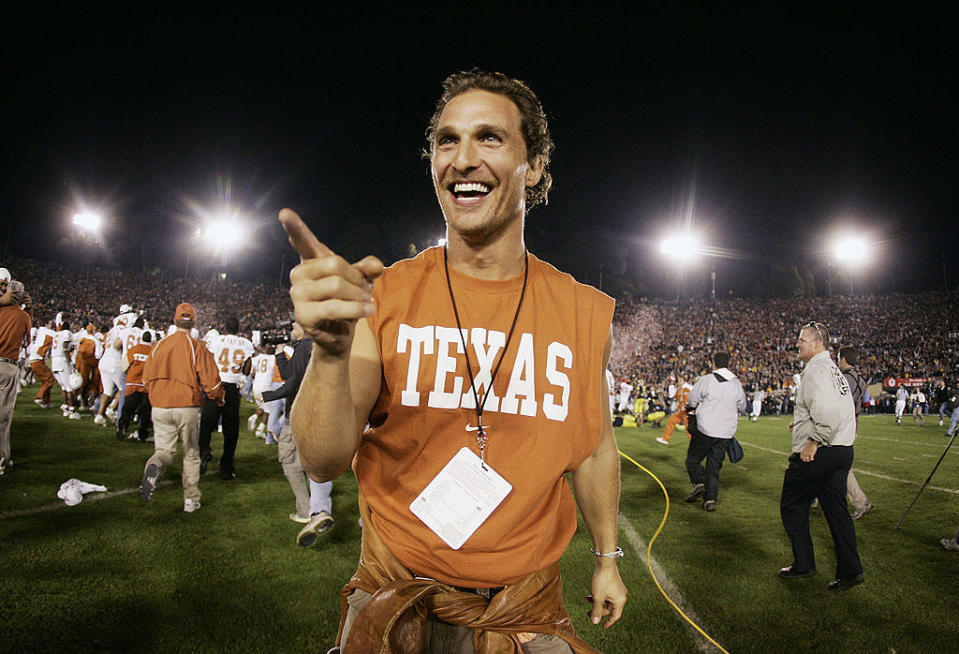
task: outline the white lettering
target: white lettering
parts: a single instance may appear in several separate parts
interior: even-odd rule
[[[429,393],[427,406],[431,407],[451,409],[459,407],[463,384],[463,377],[453,376],[453,392],[446,392],[447,376],[456,372],[457,358],[449,354],[450,346],[455,344],[457,354],[463,354],[463,348],[459,330],[455,328],[435,326],[435,336],[437,341],[436,356],[436,366],[433,390]]]
[[[484,411],[491,411],[495,412],[499,410],[499,400],[491,386],[492,376],[492,371],[497,354],[505,344],[505,333],[493,330],[488,332],[482,328],[472,328],[470,336],[470,342],[475,352],[479,370],[474,371],[474,378],[476,393],[482,398],[484,391],[488,394],[483,405]],[[466,409],[476,409],[476,403],[474,395],[471,389],[467,388],[466,392],[463,394],[461,406]],[[490,345],[484,349],[483,345]]]
[[[559,405],[555,404],[553,393],[545,393],[543,397],[543,413],[549,419],[564,422],[568,414],[568,405],[570,390],[569,376],[558,370],[558,361],[562,359],[564,369],[571,371],[573,354],[569,347],[559,342],[551,342],[547,349],[546,376],[548,381],[552,384],[562,388],[562,399]]]
[[[434,346],[433,326],[414,328],[402,323],[399,328],[397,339],[397,353],[406,353],[408,343],[410,347],[410,351],[406,387],[401,393],[401,402],[403,406],[420,406],[420,393],[416,390],[419,371],[421,351],[426,354],[433,354]]]
[[[505,413],[516,414],[518,407],[520,415],[529,416],[535,416],[537,408],[535,382],[535,357],[532,334],[528,333],[523,333],[520,340],[508,388],[501,404],[501,411]],[[518,395],[525,397],[520,404],[517,399]]]

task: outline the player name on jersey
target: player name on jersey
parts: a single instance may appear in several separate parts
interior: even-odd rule
[[[483,410],[534,417],[539,409],[547,419],[564,422],[568,414],[571,383],[568,372],[572,372],[573,352],[567,345],[553,341],[546,347],[545,361],[537,361],[532,333],[513,334],[510,349],[516,348],[516,356],[510,372],[504,367],[497,373],[497,380],[508,373],[509,383],[502,399],[490,388]],[[396,348],[398,354],[410,354],[405,387],[400,394],[403,406],[420,406],[424,395],[417,390],[421,364],[424,357],[434,357],[435,371],[432,390],[425,394],[427,407],[450,409],[454,408],[475,409],[475,399],[467,378],[455,374],[458,361],[462,360],[463,348],[459,330],[454,327],[432,325],[413,327],[404,323],[399,326]],[[505,344],[506,334],[498,331],[475,328],[462,331],[470,351],[470,360],[478,362],[478,368],[473,370],[477,391],[481,394],[488,388],[494,366]],[[538,365],[543,365],[549,388],[536,389]]]
[[[208,347],[213,354],[219,370],[221,381],[228,383],[239,384],[243,382],[243,366],[246,360],[253,357],[255,348],[250,340],[240,336],[227,334],[213,336],[208,343]]]

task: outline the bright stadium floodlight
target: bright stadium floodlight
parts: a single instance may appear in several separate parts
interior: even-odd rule
[[[660,249],[662,253],[668,256],[678,256],[677,261],[681,262],[687,258],[697,255],[700,251],[700,247],[699,242],[695,235],[689,232],[683,232],[666,238],[661,243]]]
[[[230,219],[216,220],[208,224],[203,231],[203,235],[208,244],[217,251],[224,252],[231,252],[236,250],[243,246],[246,240],[246,230],[244,226],[236,220]]]
[[[94,233],[98,232],[102,223],[100,216],[94,213],[85,212],[81,213],[78,213],[73,216],[73,223],[86,232]]]
[[[847,235],[839,238],[835,247],[835,255],[837,260],[850,267],[857,267],[863,265],[868,261],[870,254],[870,249],[865,239],[861,237]]]

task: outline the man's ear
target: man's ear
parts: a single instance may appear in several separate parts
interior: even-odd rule
[[[536,157],[529,161],[525,179],[526,187],[528,188],[536,186],[541,181],[544,170],[544,165],[542,157]]]

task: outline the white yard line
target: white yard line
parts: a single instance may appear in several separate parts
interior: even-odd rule
[[[0,520],[17,517],[28,516],[64,508],[71,508],[61,501],[56,502],[28,509],[0,512]],[[102,492],[89,493],[83,496],[83,503],[94,502],[119,496],[127,495],[138,492],[138,488],[129,488],[121,490]],[[157,488],[172,485],[177,482],[170,480],[165,480],[157,483]]]
[[[857,435],[857,440],[863,440],[872,441],[872,440],[922,446],[930,446],[942,449],[949,441],[944,437],[942,437],[939,443],[908,441],[896,439],[872,436],[867,436]],[[950,452],[959,454],[959,450]]]
[[[921,482],[910,480],[906,480],[859,468],[852,468],[856,474],[861,474],[886,480],[916,486],[922,486]],[[771,453],[778,454],[788,457],[789,453],[762,446],[744,441],[740,441],[742,445],[747,446]],[[928,486],[929,489],[947,493],[955,495],[959,495],[959,490],[933,486]]]
[[[702,623],[679,589],[668,576],[658,561],[650,554],[650,566],[663,589],[673,602],[694,622],[708,633],[710,632]],[[630,544],[638,556],[645,560],[648,545],[645,541],[636,531],[628,519],[620,512],[619,522]],[[718,650],[684,620],[684,624],[696,643],[699,652],[714,652]]]

